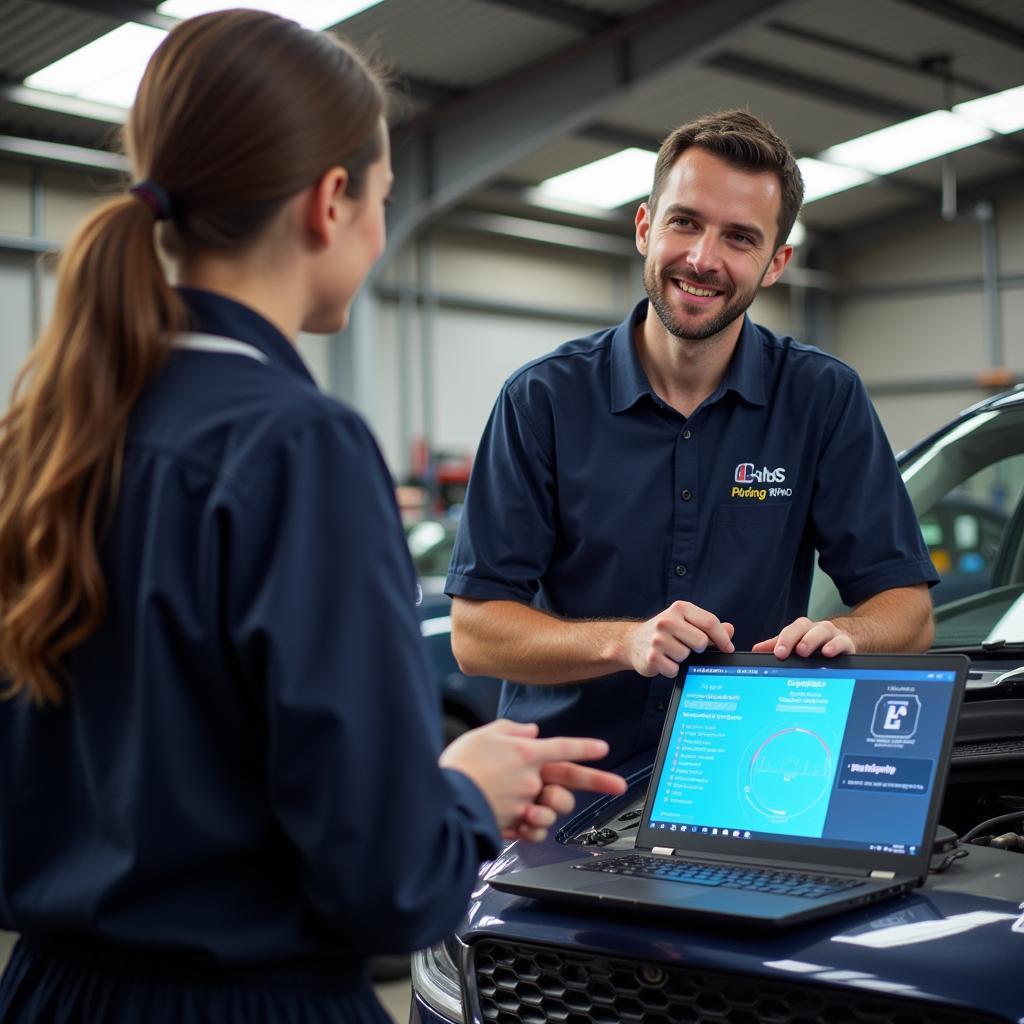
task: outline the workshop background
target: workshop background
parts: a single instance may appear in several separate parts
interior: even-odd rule
[[[427,477],[444,464],[468,465],[500,383],[517,367],[568,339],[617,322],[644,293],[631,224],[661,138],[680,122],[716,109],[743,106],[772,123],[803,160],[809,191],[796,255],[778,285],[762,293],[750,311],[756,321],[832,352],[861,372],[896,450],[910,444],[969,404],[1024,379],[1024,4],[1015,0],[393,0],[356,3],[335,0],[315,25],[332,26],[385,63],[396,85],[390,120],[396,185],[387,255],[355,305],[349,329],[333,337],[300,339],[303,353],[320,384],[360,408],[376,432],[396,480]],[[0,0],[0,394],[5,395],[53,303],[53,257],[89,208],[126,180],[116,134],[125,112],[114,86],[131,77],[108,54],[101,76],[73,67],[62,86],[56,61],[114,33],[123,34],[118,52],[140,65],[189,2]],[[622,152],[635,177],[598,185],[595,194],[559,175]]]

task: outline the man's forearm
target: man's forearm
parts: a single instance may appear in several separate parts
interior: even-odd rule
[[[849,614],[833,618],[832,622],[852,637],[859,653],[883,652],[918,652],[927,650],[932,641],[934,630],[931,599],[925,584],[891,589],[880,593],[856,606]]]
[[[484,601],[455,597],[452,610],[452,648],[461,669],[468,675],[489,675],[532,684],[570,683],[607,675],[629,667],[627,638],[638,623],[625,620],[567,621],[514,601]]]

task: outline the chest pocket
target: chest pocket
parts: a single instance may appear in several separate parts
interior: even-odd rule
[[[737,573],[745,576],[755,573],[759,561],[772,558],[776,554],[784,534],[791,508],[789,504],[758,504],[746,505],[722,504],[715,510],[709,566],[713,571]]]

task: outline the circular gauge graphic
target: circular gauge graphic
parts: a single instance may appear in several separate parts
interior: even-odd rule
[[[831,784],[833,765],[832,752],[823,738],[810,730],[797,726],[775,732],[758,745],[741,771],[740,788],[744,799],[757,812],[775,823],[783,823],[807,813],[825,797]]]

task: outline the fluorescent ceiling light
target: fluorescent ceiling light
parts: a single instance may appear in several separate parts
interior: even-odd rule
[[[872,179],[873,175],[863,170],[854,167],[842,166],[819,159],[805,157],[798,160],[805,187],[805,204],[863,184]]]
[[[164,30],[132,22],[126,23],[26,78],[24,83],[27,87],[126,109],[131,106],[144,70],[152,54],[167,35]],[[315,30],[329,27],[377,4],[383,0],[289,0],[277,3],[255,0],[245,6],[281,14]],[[207,0],[165,0],[157,9],[159,14],[182,18],[239,6],[237,2],[218,3]]]
[[[1008,134],[1024,129],[1024,84],[1004,91],[955,105],[953,110],[957,115],[999,133]]]
[[[877,175],[885,175],[976,144],[992,137],[992,131],[984,126],[971,122],[949,111],[937,110],[829,148],[819,155],[822,160],[864,170]]]
[[[167,32],[152,27],[128,22],[28,77],[24,82],[28,87],[59,93],[110,105],[128,108],[132,103],[144,70],[152,54],[165,37]]]
[[[551,205],[562,204],[583,205],[605,209],[614,209],[628,202],[645,196],[649,193],[657,155],[647,149],[629,148],[545,180],[533,191],[538,201]]]
[[[298,22],[308,29],[319,30],[328,28],[382,2],[382,0],[282,0],[278,3],[271,0],[248,0],[244,3],[218,2],[214,0],[166,0],[157,7],[158,13],[183,19],[214,11],[241,7],[275,13]]]
[[[785,243],[795,248],[803,244],[806,239],[806,229],[804,225],[800,220],[796,220]]]

